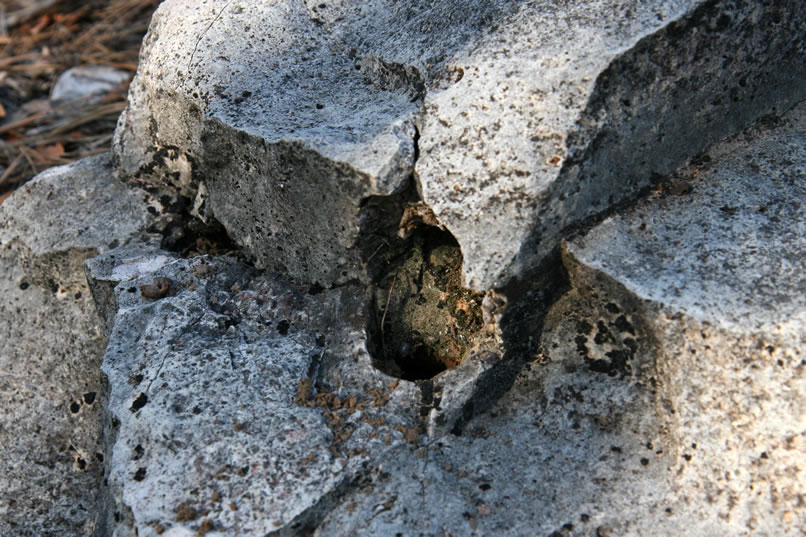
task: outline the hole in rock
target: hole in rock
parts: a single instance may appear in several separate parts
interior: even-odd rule
[[[136,399],[132,403],[130,407],[130,412],[135,412],[143,408],[147,404],[148,398],[145,393],[140,393]]]
[[[483,294],[464,288],[462,278],[462,254],[457,242],[450,233],[433,226],[423,225],[416,228],[405,240],[405,246],[396,258],[388,262],[386,268],[376,279],[373,300],[373,313],[369,330],[369,347],[375,366],[387,374],[410,381],[425,380],[460,364],[469,350],[483,335],[485,326],[481,309]]]
[[[165,206],[165,211],[147,231],[162,234],[161,248],[179,253],[184,257],[190,257],[207,254],[214,255],[224,255],[239,250],[223,225],[214,218],[210,218],[206,223],[189,214],[191,203],[189,199],[179,196],[174,200],[169,196],[162,196],[161,201]]]

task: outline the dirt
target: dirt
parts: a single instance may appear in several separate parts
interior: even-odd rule
[[[412,238],[412,243],[407,255],[380,280],[375,292],[377,326],[374,331],[375,357],[378,367],[388,374],[408,380],[424,380],[461,363],[471,347],[483,337],[485,325],[482,312],[484,294],[465,289],[462,279],[462,256],[459,246],[450,234],[435,227],[425,227]]]

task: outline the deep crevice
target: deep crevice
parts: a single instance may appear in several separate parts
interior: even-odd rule
[[[207,254],[214,255],[223,255],[240,251],[239,247],[234,241],[223,225],[213,218],[206,223],[189,214],[186,203],[177,203],[169,212],[165,212],[151,227],[148,231],[159,233],[163,237],[160,245],[163,249],[179,253],[182,257],[190,257]]]
[[[385,269],[377,278],[374,288],[372,310],[368,331],[370,352],[378,369],[392,376],[411,381],[419,381],[432,378],[440,373],[461,363],[471,346],[482,336],[485,327],[481,307],[484,294],[464,288],[462,278],[462,255],[458,243],[448,231],[420,222],[405,240],[406,250],[388,263]]]
[[[482,308],[484,294],[465,288],[462,273],[463,257],[459,244],[424,201],[417,180],[413,174],[404,190],[390,196],[374,196],[363,201],[361,211],[362,241],[362,260],[372,283],[372,299],[368,328],[368,348],[376,368],[392,376],[411,381],[424,381],[462,363],[471,346],[483,337],[486,329]],[[413,167],[419,157],[419,130],[415,125]]]

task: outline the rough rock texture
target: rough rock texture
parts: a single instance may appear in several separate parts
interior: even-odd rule
[[[678,455],[674,478],[680,494],[694,503],[708,503],[719,517],[743,526],[757,535],[792,534],[806,526],[803,498],[806,484],[806,372],[803,350],[806,327],[806,221],[803,216],[806,205],[806,105],[801,104],[781,120],[771,119],[712,149],[690,166],[677,172],[674,191],[608,220],[568,246],[569,265],[579,287],[611,288],[617,294],[629,294],[641,301],[644,319],[657,344],[658,403]]]
[[[455,368],[416,384],[380,373],[368,353],[371,293],[358,284],[304,293],[277,276],[258,272],[228,258],[179,259],[155,249],[118,249],[87,263],[93,286],[114,285],[115,322],[103,368],[109,379],[107,526],[99,535],[396,535],[589,535],[796,536],[803,526],[806,382],[800,347],[806,318],[802,278],[806,110],[803,104],[780,119],[771,117],[698,157],[643,202],[567,243],[562,257],[571,280],[553,283],[561,297],[545,312],[500,319],[499,341]],[[484,413],[465,414],[490,372],[501,371],[506,363],[517,370],[510,388]],[[508,360],[514,323],[540,342],[525,360]],[[171,279],[170,290],[151,294],[161,277]]]
[[[116,135],[116,157],[124,176],[174,188],[193,200],[196,214],[219,220],[259,265],[325,286],[365,277],[361,254],[362,235],[374,230],[362,228],[361,207],[367,198],[401,192],[415,173],[421,196],[463,248],[466,285],[479,290],[497,287],[526,272],[557,245],[562,229],[633,194],[670,172],[715,139],[735,131],[766,112],[782,110],[804,96],[804,12],[796,0],[760,2],[715,0],[588,2],[458,2],[235,2],[220,0],[203,3],[169,0],[156,12],[124,115]]]
[[[127,109],[116,133],[115,162],[128,184],[112,181],[108,159],[98,158],[43,174],[0,207],[0,391],[6,411],[0,421],[0,534],[112,537],[405,535],[795,537],[806,527],[806,377],[801,349],[806,321],[806,103],[789,107],[804,96],[804,16],[795,1],[565,2],[256,2],[167,0],[156,13]],[[601,221],[589,217],[641,192],[646,196]],[[217,220],[245,250],[224,256]],[[709,143],[767,113],[754,126],[689,160]]]
[[[313,535],[500,535],[603,536],[680,535],[802,536],[806,520],[803,498],[806,483],[806,377],[802,352],[806,303],[803,280],[806,159],[806,104],[779,120],[773,118],[714,148],[673,178],[673,186],[567,244],[565,258],[572,288],[548,311],[541,337],[541,350],[521,371],[512,389],[489,412],[467,423],[463,435],[439,437],[418,450],[401,450],[374,471],[364,486],[353,490],[321,523]]]
[[[418,392],[412,383],[401,384],[369,367],[365,346],[366,292],[352,285],[306,297],[276,276],[260,275],[235,261],[222,258],[173,259],[164,252],[144,249],[139,253],[113,251],[87,264],[92,282],[121,280],[115,289],[117,314],[102,368],[109,380],[107,521],[99,535],[183,535],[205,530],[214,535],[266,535],[280,530],[292,532],[316,523],[337,499],[341,491],[360,476],[362,465],[402,442],[418,440]],[[371,375],[359,385],[351,385],[346,374],[333,392],[318,380],[325,353],[335,353],[341,361],[366,361]],[[167,292],[152,295],[150,286],[166,277],[172,282]],[[135,278],[128,274],[133,266],[140,267]]]
[[[464,405],[478,394],[480,381],[501,359],[494,352],[472,349],[461,365],[420,384],[384,375],[368,352],[370,292],[357,284],[305,294],[276,275],[260,274],[231,259],[206,256],[184,259],[146,245],[118,248],[87,262],[88,278],[99,303],[99,312],[112,328],[102,369],[109,379],[109,408],[106,431],[107,487],[104,492],[106,519],[96,535],[178,535],[205,530],[231,535],[297,534],[315,526],[345,493],[403,444],[419,445],[425,434],[443,436],[461,418]]]
[[[469,422],[461,436],[448,435],[434,440],[421,449],[398,453],[379,466],[364,487],[352,490],[338,507],[329,513],[313,535],[322,536],[345,535],[556,535],[581,536],[600,535],[716,535],[718,526],[700,525],[692,531],[680,531],[692,527],[691,513],[679,510],[686,505],[673,497],[665,483],[665,469],[669,459],[651,407],[651,390],[639,382],[640,376],[611,376],[588,369],[572,338],[578,333],[574,318],[565,320],[560,312],[574,311],[577,303],[570,297],[558,305],[557,336],[571,334],[547,356],[538,356],[524,367],[511,390],[489,412]]]
[[[104,459],[101,433],[104,390],[99,368],[105,342],[81,263],[144,230],[151,218],[141,195],[116,181],[106,155],[45,171],[17,191],[0,206],[0,352],[0,398],[3,410],[0,420],[0,443],[3,455],[0,465],[0,534],[9,536],[88,535],[96,523],[98,484],[103,472]]]

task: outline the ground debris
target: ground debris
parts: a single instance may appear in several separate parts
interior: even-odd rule
[[[67,164],[88,156],[108,151],[118,116],[126,104],[128,81],[99,100],[81,99],[62,104],[52,103],[49,97],[60,75],[72,66],[101,65],[134,73],[137,67],[140,44],[158,0],[92,0],[85,2],[74,0],[50,0],[36,1],[10,0],[0,12],[0,203],[14,190],[40,172],[52,166]]]

